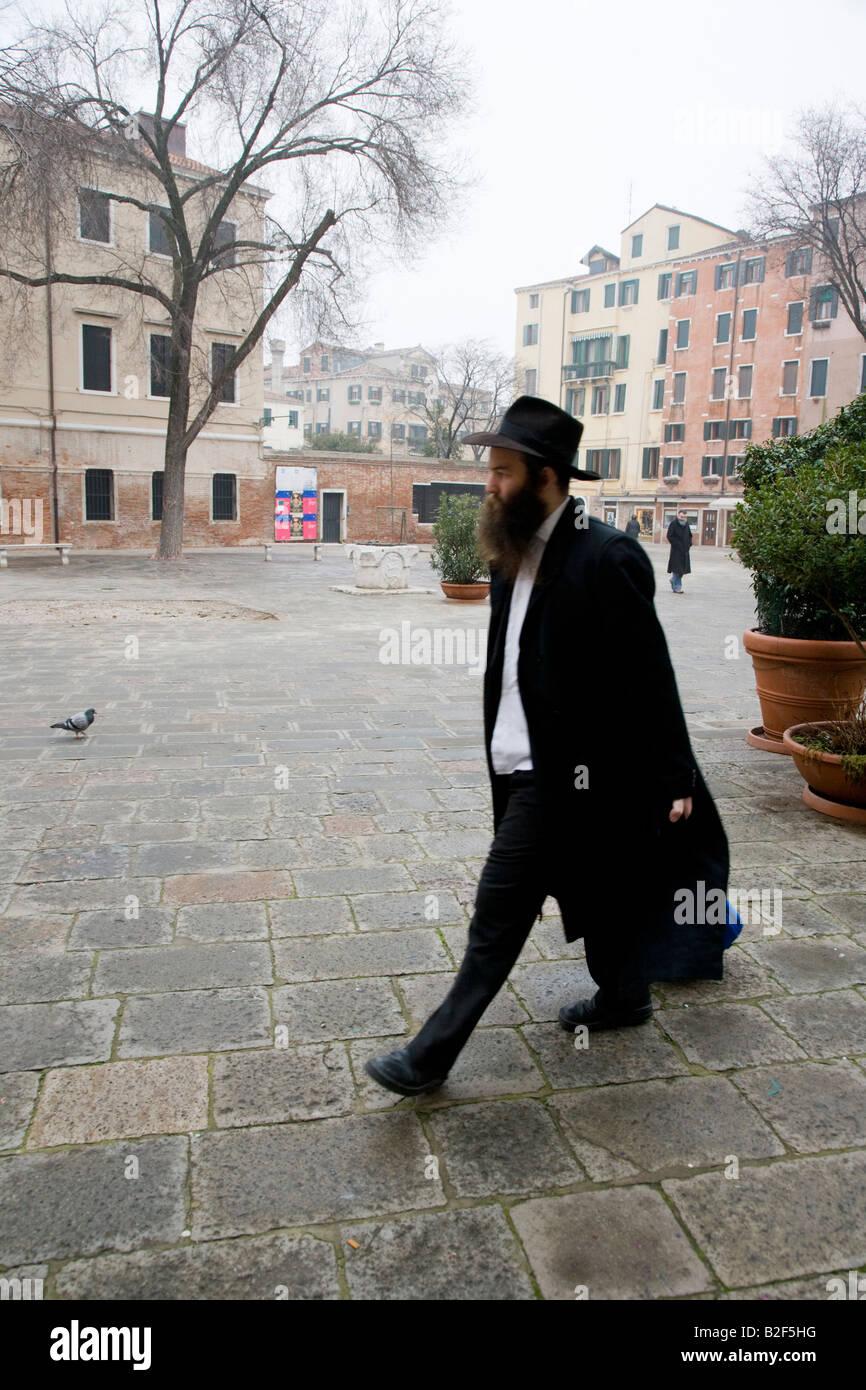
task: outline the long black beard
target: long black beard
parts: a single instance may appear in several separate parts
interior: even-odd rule
[[[530,541],[546,516],[544,504],[536,491],[529,484],[506,503],[493,495],[487,497],[481,509],[478,527],[478,549],[485,561],[508,581],[513,582],[528,551]]]

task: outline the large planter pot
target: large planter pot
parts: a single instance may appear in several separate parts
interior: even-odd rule
[[[465,601],[482,600],[487,598],[490,586],[489,582],[481,582],[469,584],[454,584],[442,582],[441,587],[446,597],[450,599]]]
[[[783,731],[795,725],[845,718],[852,705],[860,701],[866,688],[866,659],[854,641],[830,641],[784,638],[765,635],[752,628],[743,637],[744,647],[752,658],[763,723],[763,730],[753,730],[746,739],[750,745],[785,754],[791,753],[782,738]]]
[[[355,575],[355,583],[358,588],[383,590],[406,589],[408,585],[411,562],[419,552],[420,546],[377,545],[355,543],[345,546],[346,557],[352,559]]]
[[[798,724],[783,731],[783,742],[796,767],[806,784],[803,793],[803,801],[812,808],[839,819],[866,824],[866,779],[852,783],[843,770],[841,757],[836,754],[816,750],[815,756],[810,756],[795,739],[795,735],[817,732],[828,727],[827,721]]]

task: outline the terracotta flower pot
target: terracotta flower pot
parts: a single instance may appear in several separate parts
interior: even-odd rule
[[[782,753],[790,753],[781,736],[784,730],[799,724],[844,718],[852,705],[860,701],[866,688],[866,660],[854,641],[830,641],[783,638],[765,635],[751,628],[743,637],[744,647],[752,658],[763,723],[763,740],[755,730],[746,741]]]
[[[454,584],[441,582],[441,587],[447,598],[466,601],[487,599],[490,586],[489,582],[480,582],[469,584]]]
[[[803,801],[812,808],[840,819],[866,824],[866,778],[854,783],[843,771],[841,755],[814,749],[814,757],[795,740],[795,735],[817,732],[828,727],[827,720],[792,726],[783,732],[783,741],[806,785],[803,794]]]

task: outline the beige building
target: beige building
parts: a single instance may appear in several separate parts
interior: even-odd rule
[[[0,480],[3,496],[39,499],[44,503],[44,540],[55,540],[52,513],[56,496],[58,538],[78,547],[152,546],[158,534],[162,502],[163,457],[169,393],[167,378],[171,328],[167,313],[156,299],[106,285],[59,284],[30,290],[18,304],[5,290],[0,296],[3,348],[0,352]],[[172,263],[166,229],[158,210],[165,196],[161,186],[123,156],[125,150],[107,145],[94,155],[93,178],[72,197],[51,251],[55,271],[141,276],[167,292],[171,289]],[[259,346],[228,381],[220,404],[190,449],[187,461],[185,539],[211,544],[233,544],[256,538],[261,529],[261,493],[272,490],[261,455],[262,354]],[[262,269],[236,264],[242,258],[230,249],[223,254],[220,271],[202,282],[196,314],[190,420],[207,394],[213,372],[222,368],[262,307]],[[220,241],[261,240],[267,190],[244,184],[220,230]],[[170,155],[182,192],[216,172],[186,156],[184,126],[173,133]],[[41,247],[30,257],[5,243],[5,263],[32,276],[45,273]],[[212,187],[187,203],[193,235],[217,193]],[[115,199],[128,194],[154,207],[149,211]]]
[[[668,342],[672,298],[678,292],[676,261],[736,238],[732,230],[657,203],[623,230],[618,254],[596,245],[582,258],[583,273],[517,289],[516,377],[519,389],[557,403],[585,424],[580,451],[581,465],[601,473],[604,480],[579,485],[594,513],[619,526],[658,490],[655,481],[642,478],[643,449],[661,446],[666,360],[673,354],[676,342]]]

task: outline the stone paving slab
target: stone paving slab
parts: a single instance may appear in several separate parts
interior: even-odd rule
[[[582,941],[565,943],[556,901],[548,897],[508,984],[484,1015],[441,1090],[415,1101],[381,1090],[363,1070],[367,1058],[406,1044],[447,991],[464,954],[478,883],[493,833],[478,673],[459,666],[384,668],[377,658],[386,599],[355,604],[329,586],[347,577],[342,547],[326,547],[322,564],[287,549],[271,567],[240,551],[192,555],[170,570],[125,553],[73,557],[61,587],[92,607],[119,597],[195,598],[200,592],[278,615],[275,622],[150,621],[146,666],[119,674],[110,624],[5,626],[8,661],[0,675],[0,991],[0,1273],[31,1271],[51,1298],[576,1299],[693,1299],[830,1297],[826,1281],[865,1264],[862,1219],[866,1048],[866,831],[812,813],[789,761],[747,747],[744,732],[760,720],[750,662],[721,660],[723,637],[753,625],[748,578],[723,552],[698,551],[686,606],[666,593],[667,547],[646,547],[697,758],[714,789],[732,849],[732,886],[775,890],[784,908],[778,925],[755,916],[727,956],[723,981],[659,982],[649,1024],[577,1040],[557,1024],[559,1006],[592,993]],[[395,600],[412,623],[487,626],[487,609],[457,610],[439,598],[438,586]],[[80,744],[46,732],[75,687],[90,691],[101,718]],[[56,566],[36,562],[4,579],[4,600],[58,597]],[[286,666],[286,632],[307,639],[303,662]],[[127,1158],[141,1158],[141,1178],[123,1176]],[[629,882],[630,846],[622,845],[623,884]]]

